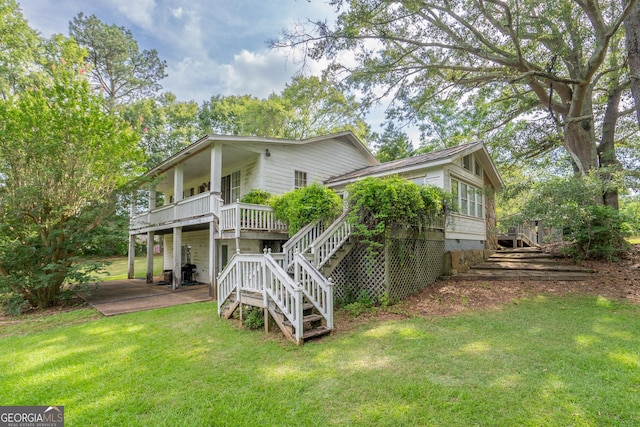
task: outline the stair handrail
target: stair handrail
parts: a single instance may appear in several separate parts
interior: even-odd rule
[[[264,290],[266,297],[273,301],[294,328],[294,335],[296,343],[301,344],[303,337],[303,291],[269,253],[264,253],[265,266],[264,283]]]
[[[321,268],[340,248],[351,236],[351,225],[348,220],[349,210],[345,210],[320,236],[311,243],[310,250],[314,257],[313,265],[317,268]]]
[[[217,282],[218,308],[218,315],[222,316],[222,306],[235,290],[239,295],[239,283],[237,275],[238,254],[234,254],[225,267],[218,275]]]
[[[326,227],[325,221],[316,221],[308,224],[292,236],[283,246],[283,251],[285,254],[285,261],[286,271],[293,266],[295,254],[296,252],[303,253],[308,251],[312,242],[320,236],[324,231]]]
[[[320,314],[325,318],[327,328],[331,330],[334,328],[333,314],[334,308],[334,295],[333,284],[330,279],[325,278],[319,270],[301,254],[297,253],[295,257],[294,281],[300,285],[303,293],[309,302],[313,304]]]
[[[248,290],[258,292],[263,292],[264,286],[264,279],[262,276],[262,266],[264,262],[262,254],[245,254],[235,253],[223,270],[219,273],[217,282],[218,294],[218,314],[221,315],[222,311],[222,306],[233,293],[235,290],[237,302],[241,300],[241,290]]]

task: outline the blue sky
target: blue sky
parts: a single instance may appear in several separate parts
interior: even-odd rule
[[[168,62],[167,77],[161,81],[164,90],[173,92],[180,100],[195,100],[198,104],[214,95],[250,94],[262,98],[274,92],[279,93],[300,67],[288,52],[268,49],[267,40],[278,37],[282,30],[302,21],[323,19],[333,16],[333,8],[323,1],[313,0],[18,0],[24,16],[32,27],[45,36],[57,33],[68,35],[68,24],[80,11],[87,15],[94,14],[105,23],[123,26],[131,30],[141,49],[156,49],[160,57]],[[316,63],[309,72],[319,73],[321,66]]]

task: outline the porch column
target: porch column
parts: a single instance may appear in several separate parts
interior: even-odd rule
[[[135,255],[135,235],[131,234],[129,235],[128,254],[128,279],[133,279],[135,273],[134,269]],[[131,197],[130,214],[130,218],[134,218],[136,211],[136,192],[133,192]]]
[[[181,269],[182,269],[181,255],[182,239],[182,227],[173,227],[173,256],[174,260],[173,265],[173,278],[172,289],[176,289],[180,286],[182,277]]]
[[[209,297],[217,300],[217,278],[216,267],[217,251],[216,230],[216,226],[215,219],[211,219],[213,220],[209,224],[209,255],[208,264],[209,278],[208,276],[209,284]]]
[[[151,211],[156,208],[156,202],[157,194],[154,188],[150,188],[148,194],[149,200],[148,198],[148,203],[149,211]]]
[[[217,194],[221,193],[222,164],[222,145],[219,143],[211,146],[210,151],[211,158],[210,167],[210,180],[211,184],[210,191],[211,191]]]
[[[174,202],[176,203],[182,200],[183,198],[184,179],[183,174],[183,164],[177,164],[174,169]]]
[[[135,240],[136,236],[132,234],[129,235],[128,254],[128,279],[133,279],[135,273],[134,269],[135,255]]]
[[[147,234],[147,255],[146,262],[147,260],[146,271],[146,283],[153,283],[153,278],[154,260],[155,232],[150,230]]]

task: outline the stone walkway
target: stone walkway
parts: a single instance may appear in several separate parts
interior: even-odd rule
[[[181,287],[175,291],[170,289],[167,285],[149,284],[143,279],[132,279],[134,280],[112,281],[100,283],[97,287],[91,285],[88,290],[77,293],[83,300],[106,316],[133,312],[177,305],[182,304],[213,300],[209,296],[209,286],[205,284]]]
[[[572,281],[590,279],[594,271],[574,265],[562,263],[549,254],[543,253],[539,248],[518,248],[495,252],[486,262],[475,266],[467,272],[453,277],[454,280],[513,280]]]

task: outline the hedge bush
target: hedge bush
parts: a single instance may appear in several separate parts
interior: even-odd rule
[[[276,196],[271,199],[269,203],[273,208],[277,218],[287,224],[290,235],[292,235],[309,223],[320,220],[332,220],[342,212],[342,201],[335,192],[317,183],[308,186],[288,192],[281,196]]]

